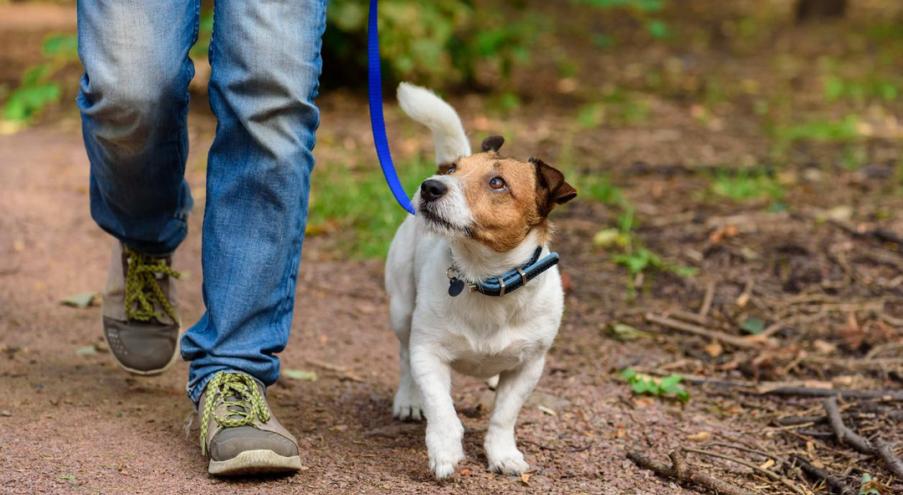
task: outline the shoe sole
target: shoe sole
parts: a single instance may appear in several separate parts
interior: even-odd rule
[[[112,357],[119,367],[129,373],[140,376],[155,376],[163,373],[171,367],[179,354],[180,344],[180,338],[177,338],[173,353],[166,365],[161,368],[150,370],[140,370],[128,367],[119,360],[113,351],[103,327],[101,332],[105,342],[110,351]],[[182,329],[180,326],[178,335],[181,336]]]
[[[300,456],[292,456],[288,457],[277,454],[271,450],[247,450],[230,459],[222,461],[209,460],[208,473],[217,476],[236,476],[254,474],[277,473],[287,473],[296,472],[301,469]]]

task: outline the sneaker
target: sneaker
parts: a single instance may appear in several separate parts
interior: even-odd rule
[[[278,421],[272,414],[267,404],[264,385],[245,373],[230,371],[216,373],[208,383],[198,406],[200,418],[200,441],[202,454],[209,457],[208,472],[213,475],[230,476],[263,473],[291,473],[301,469],[298,442]]]
[[[114,246],[102,307],[103,333],[112,354],[119,365],[129,372],[140,375],[152,375],[161,373],[175,360],[180,323],[176,308],[175,288],[171,280],[179,277],[179,273],[171,269],[171,256],[151,256],[134,251],[117,242]]]

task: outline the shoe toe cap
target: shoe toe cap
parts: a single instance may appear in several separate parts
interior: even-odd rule
[[[159,325],[136,322],[124,322],[104,317],[104,332],[112,354],[121,365],[130,371],[146,374],[160,372],[168,366],[177,350],[178,332],[178,326],[172,325]]]
[[[263,430],[250,426],[243,426],[239,427],[226,428],[218,432],[212,440],[210,446],[210,455],[213,460],[222,461],[234,458],[242,452],[253,450],[269,450],[283,457],[290,457],[299,455],[298,445],[290,439],[277,433]]]

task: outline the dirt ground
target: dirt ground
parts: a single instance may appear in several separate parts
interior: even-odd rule
[[[864,473],[874,477],[881,494],[902,493],[903,486],[876,457],[855,452],[834,440],[818,398],[766,394],[781,385],[899,393],[903,384],[903,216],[903,198],[893,177],[900,142],[888,117],[873,125],[879,137],[869,141],[871,162],[855,170],[837,165],[838,150],[830,144],[794,147],[790,165],[777,172],[767,169],[766,134],[752,123],[747,101],[734,102],[716,126],[674,100],[653,99],[649,121],[639,126],[611,126],[572,134],[569,149],[591,173],[608,173],[641,218],[635,234],[655,253],[699,270],[693,278],[653,272],[637,280],[636,295],[627,290],[628,274],[591,241],[596,233],[617,223],[615,207],[584,197],[556,214],[556,242],[568,291],[565,319],[537,391],[519,418],[519,443],[534,471],[526,478],[488,474],[481,445],[492,395],[480,381],[457,377],[454,398],[465,425],[466,460],[453,481],[437,485],[429,476],[422,424],[398,423],[390,417],[398,351],[387,321],[381,262],[349,260],[337,254],[335,234],[313,235],[305,242],[292,337],[282,357],[283,368],[317,371],[317,381],[283,379],[270,389],[271,406],[301,443],[304,471],[291,477],[220,480],[207,476],[184,387],[188,366],[180,361],[161,377],[135,378],[115,367],[101,340],[98,306],[81,309],[59,304],[65,296],[103,289],[111,240],[95,226],[88,213],[88,169],[77,118],[68,107],[30,128],[0,140],[0,493],[209,493],[215,490],[270,493],[531,493],[672,494],[697,493],[637,467],[625,456],[631,449],[665,462],[667,453],[680,448],[719,454],[735,460],[688,452],[692,467],[760,494],[829,493],[823,483],[801,474],[792,457],[798,455],[859,489]],[[573,126],[572,96],[558,94],[542,100],[534,96],[505,118],[487,113],[479,95],[453,99],[473,133],[504,129],[509,153],[563,159],[562,135]],[[204,161],[215,124],[200,100],[191,114],[192,148],[187,175],[197,198],[189,236],[176,257],[176,267],[188,275],[180,284],[183,320],[190,323],[201,314],[200,225],[203,211]],[[377,166],[368,161],[368,126],[361,97],[336,92],[324,94],[318,161],[330,164],[352,151],[360,166]],[[882,397],[840,400],[846,421],[865,437],[884,439],[903,449],[901,400]],[[781,209],[770,208],[768,200],[730,201],[711,197],[711,178],[742,163],[776,177],[786,190]],[[655,376],[679,372],[690,380],[688,403],[634,395],[617,373],[628,366]],[[407,156],[430,153],[429,138],[389,109],[395,152]],[[722,62],[722,70],[745,71],[749,63],[718,54],[698,60],[700,74]],[[738,328],[751,319],[762,319],[767,337],[744,337]],[[705,337],[673,329],[674,320],[719,333]],[[620,65],[619,58],[604,56],[595,61],[600,72]],[[52,9],[52,30],[72,20]],[[796,47],[792,33],[776,43]],[[725,335],[742,339],[740,346],[727,343]],[[622,58],[640,58],[625,48]],[[736,459],[761,467],[755,472]]]

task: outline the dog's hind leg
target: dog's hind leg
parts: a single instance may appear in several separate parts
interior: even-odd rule
[[[484,442],[489,470],[509,474],[520,474],[528,470],[529,466],[525,461],[522,453],[517,449],[515,435],[515,426],[520,410],[541,377],[544,365],[544,355],[528,361],[518,368],[500,374],[495,402]]]
[[[390,323],[399,340],[400,376],[399,385],[393,401],[393,416],[398,419],[418,421],[422,419],[422,404],[421,395],[411,375],[409,352],[409,344],[411,329],[411,321],[415,303],[416,291],[413,269],[414,243],[412,238],[415,228],[412,217],[402,224],[390,248],[386,268],[386,288],[389,298],[389,309]]]

